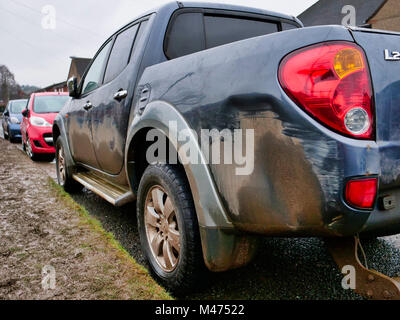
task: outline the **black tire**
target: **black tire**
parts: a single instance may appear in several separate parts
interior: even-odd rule
[[[141,242],[142,250],[146,258],[152,274],[166,289],[178,296],[193,290],[205,271],[200,239],[198,222],[190,189],[185,174],[178,165],[156,164],[147,167],[141,179],[138,191],[137,210],[138,228]],[[144,214],[146,200],[151,191],[156,186],[161,186],[165,191],[166,197],[170,197],[174,207],[174,211],[179,229],[180,247],[179,257],[174,270],[167,272],[161,267],[155,256],[152,252],[147,235],[146,230]]]
[[[63,187],[65,191],[72,193],[81,191],[83,188],[83,186],[72,178],[72,172],[70,163],[68,163],[68,159],[65,155],[65,142],[63,138],[59,136],[56,141],[55,149],[56,149],[55,157],[56,161],[57,181],[59,185]],[[63,165],[65,171],[63,175],[60,170],[62,162],[60,156],[61,154],[64,160]]]
[[[13,143],[15,142],[15,140],[10,133],[9,128],[8,131],[7,135],[10,142]]]

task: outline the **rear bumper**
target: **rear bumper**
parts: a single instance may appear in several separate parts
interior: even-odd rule
[[[339,145],[345,151],[343,154],[343,174],[338,182],[340,183],[340,202],[338,213],[342,214],[343,218],[328,225],[331,228],[344,235],[353,235],[357,233],[382,236],[400,233],[400,144],[376,142],[357,142],[354,143],[361,145],[359,147],[344,145],[342,141]],[[344,199],[344,193],[345,183],[348,178],[359,176],[374,176],[378,177],[378,187],[376,201],[373,209],[368,211],[362,211],[354,209],[347,205]],[[391,206],[384,204],[384,200],[390,200]],[[335,211],[331,209],[330,213],[332,218]],[[326,207],[330,208],[329,202]]]
[[[377,147],[375,151],[377,160],[379,163],[378,173],[379,171],[379,177],[378,196],[374,210],[371,212],[366,222],[361,231],[365,233],[369,233],[383,236],[393,234],[400,233],[400,143],[386,143],[378,142]],[[390,202],[390,206],[384,203],[384,199]]]
[[[44,128],[40,127],[29,126],[28,130],[27,130],[31,145],[33,153],[46,154],[55,154],[55,149],[53,145],[52,133],[52,129],[50,126],[49,128],[45,127]]]

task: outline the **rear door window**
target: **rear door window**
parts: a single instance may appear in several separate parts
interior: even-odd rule
[[[138,29],[139,24],[134,24],[136,25],[132,26],[118,34],[114,43],[109,59],[105,75],[104,82],[106,83],[112,80],[121,73],[124,68],[128,65],[132,50],[135,39]]]
[[[139,40],[143,37],[145,30],[146,32],[147,23],[148,25],[148,20],[143,20],[140,24],[139,29],[137,32],[137,34],[132,48],[130,56],[129,61],[131,61],[133,56],[135,52],[139,42],[141,41]]]

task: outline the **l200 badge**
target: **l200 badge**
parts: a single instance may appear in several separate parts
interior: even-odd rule
[[[396,51],[392,51],[391,53],[388,49],[385,49],[384,52],[385,60],[390,61],[399,61],[400,59],[400,52]]]

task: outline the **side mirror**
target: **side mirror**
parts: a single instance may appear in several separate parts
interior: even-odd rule
[[[29,110],[27,109],[23,110],[22,113],[23,117],[28,118],[29,116]]]
[[[9,111],[5,111],[3,114],[4,117],[9,117]]]
[[[69,91],[69,96],[74,98],[78,97],[78,88],[77,79],[76,77],[72,77],[67,81],[68,93]]]

